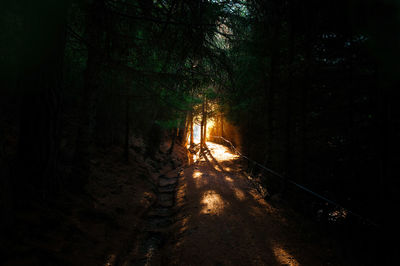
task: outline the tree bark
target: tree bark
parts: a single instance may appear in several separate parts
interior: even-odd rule
[[[191,111],[190,114],[190,146],[192,147],[194,144],[193,129],[193,111]]]
[[[127,163],[129,162],[129,148],[130,130],[130,102],[129,95],[127,95],[126,100],[126,108],[125,127],[125,137],[124,154],[124,158]]]
[[[221,114],[221,122],[220,120],[221,124],[221,137],[224,137],[224,132],[223,121],[223,117]]]
[[[87,65],[85,73],[85,82],[81,106],[81,120],[79,126],[77,144],[75,158],[75,178],[79,178],[79,180],[73,180],[77,182],[76,186],[84,186],[87,182],[90,172],[90,160],[92,157],[94,147],[93,146],[93,137],[95,125],[98,93],[101,85],[101,75],[104,52],[104,38],[103,38],[105,18],[105,5],[103,0],[100,0],[92,2],[88,7],[86,21],[86,36],[88,43],[95,45],[88,47],[88,54]]]
[[[203,98],[202,109],[202,118],[201,123],[200,140],[200,154],[204,153],[203,152],[203,140],[204,142],[203,138],[204,134],[203,135],[204,125],[205,120],[204,122],[205,105],[205,101]]]
[[[205,106],[204,119],[203,117],[204,121],[203,136],[203,145],[205,145],[207,140],[207,108],[208,102],[206,97],[205,102]]]
[[[57,3],[47,0],[26,4],[24,13],[25,25],[24,41],[27,45],[21,54],[24,61],[22,65],[20,81],[22,99],[21,100],[21,113],[18,148],[18,179],[15,179],[14,187],[26,186],[30,191],[38,189],[43,197],[50,191],[55,191],[59,181],[56,177],[56,167],[58,154],[59,128],[60,95],[62,76],[64,51],[66,39],[66,15],[69,2],[65,0]]]
[[[188,139],[188,135],[190,124],[190,111],[187,111],[186,114],[185,118],[185,122],[182,136],[182,140],[181,141],[183,146],[187,146]]]
[[[177,136],[178,130],[180,128],[174,128],[173,131],[171,145],[168,151],[168,152],[170,155],[173,151]]]
[[[294,63],[295,41],[295,26],[293,22],[294,11],[292,6],[290,6],[290,12],[289,10],[290,16],[289,27],[288,50],[288,71],[289,69],[288,76],[288,81],[286,95],[286,123],[285,158],[284,166],[286,175],[286,177],[291,176],[292,168],[291,162],[292,152],[292,135],[291,135],[293,128],[292,129],[293,119],[292,109],[293,100],[292,93],[294,93],[293,89],[294,87],[294,78],[293,73],[294,69],[293,65]],[[283,189],[285,190],[286,182]]]

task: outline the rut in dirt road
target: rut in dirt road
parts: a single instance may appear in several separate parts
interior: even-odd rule
[[[300,239],[288,225],[286,221],[277,209],[269,205],[257,192],[251,185],[241,167],[239,157],[233,154],[224,146],[210,142],[206,144],[210,150],[193,165],[186,169],[177,196],[177,201],[185,201],[179,220],[180,226],[177,233],[176,242],[169,253],[169,263],[173,265],[322,265],[327,263],[321,260],[321,253],[327,260],[327,253],[309,243],[305,246]]]

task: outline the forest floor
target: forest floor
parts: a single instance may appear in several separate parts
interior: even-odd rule
[[[249,180],[248,176],[243,170],[239,157],[233,154],[224,146],[210,142],[206,144],[210,150],[195,163],[184,170],[175,199],[181,210],[178,215],[174,238],[164,251],[164,264],[175,265],[348,265],[354,265],[354,263],[339,261],[335,250],[321,239],[306,236],[306,232],[302,231],[304,223],[294,212],[282,205],[269,203],[261,196]]]
[[[124,162],[122,147],[112,147],[97,151],[95,157],[92,161],[92,173],[85,193],[72,194],[65,191],[60,192],[58,196],[50,200],[33,199],[22,208],[17,211],[14,218],[14,230],[7,239],[0,241],[0,249],[2,253],[2,265],[120,265],[123,258],[137,246],[143,227],[143,221],[146,214],[157,201],[157,194],[156,189],[159,176],[171,171],[186,162],[182,159],[186,154],[186,149],[176,144],[172,154],[167,153],[170,143],[165,143],[155,157],[151,159],[145,154],[145,148],[142,141],[138,140],[132,147],[129,163]],[[65,171],[69,171],[67,166]]]
[[[172,155],[167,152],[170,143],[166,143],[159,153],[152,159],[145,155],[145,147],[138,141],[132,149],[129,164],[122,161],[122,149],[116,147],[98,152],[93,162],[93,172],[85,195],[66,194],[49,204],[34,200],[15,217],[15,232],[12,239],[1,243],[1,249],[5,251],[2,265],[209,265],[358,265],[340,260],[335,245],[318,237],[311,226],[280,200],[266,201],[243,168],[244,163],[225,146],[209,142],[207,152],[190,165],[186,165],[187,149],[176,144]]]

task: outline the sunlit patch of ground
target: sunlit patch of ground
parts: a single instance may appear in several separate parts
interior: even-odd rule
[[[272,248],[275,256],[278,262],[282,265],[299,266],[300,264],[294,257],[283,248],[279,245],[277,243],[273,242],[272,244],[273,244]]]
[[[202,174],[203,173],[197,170],[195,170],[193,174],[193,177],[194,179],[201,178]]]
[[[214,158],[218,161],[228,161],[237,159],[240,156],[231,153],[229,149],[226,147],[225,146],[216,144],[211,142],[207,142],[207,145],[211,152]]]
[[[104,266],[111,266],[115,264],[116,256],[115,254],[111,254],[107,257],[106,264],[105,262]]]
[[[203,176],[201,177],[203,178],[199,178],[195,180],[196,184],[196,188],[199,189],[205,186],[209,183],[209,178],[208,180],[207,175]]]
[[[192,156],[193,160],[192,158],[193,162],[197,162],[195,161],[199,160],[199,158],[198,154],[193,154]]]
[[[173,263],[168,265],[304,265],[327,265],[318,261],[314,262],[313,256],[325,253],[317,251],[305,251],[305,245],[298,246],[301,242],[293,232],[287,219],[287,215],[278,207],[265,200],[264,194],[260,193],[258,187],[253,187],[241,166],[237,155],[232,154],[229,148],[215,143],[207,142],[210,153],[206,152],[201,159],[185,170],[185,178],[180,184],[187,183],[187,192],[183,198],[186,204],[180,219],[177,241],[174,245],[174,251],[171,256]]]
[[[241,189],[235,188],[234,187],[234,191],[236,198],[242,201],[243,200],[246,198],[245,194]]]
[[[227,176],[225,176],[225,180],[229,182],[234,182],[234,181],[231,177]]]
[[[226,204],[222,198],[219,194],[212,190],[211,190],[204,192],[202,199],[201,198],[201,203],[203,206],[201,213],[206,214],[212,214],[217,215],[222,213],[224,208]]]

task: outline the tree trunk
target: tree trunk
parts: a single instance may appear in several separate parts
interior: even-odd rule
[[[203,141],[204,133],[203,135],[204,125],[204,121],[205,123],[204,119],[205,107],[205,102],[203,98],[202,109],[202,118],[201,123],[200,140],[200,154],[204,153],[203,152],[203,142],[204,140]]]
[[[178,130],[178,128],[174,128],[173,132],[172,137],[171,145],[168,151],[168,152],[170,155],[173,151],[177,136]]]
[[[220,136],[220,125],[219,127],[220,123],[219,120],[220,120],[220,116],[218,115],[216,115],[215,133],[216,136]],[[220,143],[220,139],[218,138],[214,138],[214,141],[218,143]]]
[[[288,41],[288,54],[289,52],[288,59],[288,81],[286,95],[286,119],[285,154],[285,177],[291,176],[291,170],[292,164],[291,166],[292,146],[292,138],[291,134],[293,129],[292,130],[293,118],[292,109],[293,100],[292,93],[294,93],[293,89],[294,85],[293,74],[294,68],[293,66],[294,62],[295,36],[293,18],[294,14],[293,13],[294,11],[292,6],[290,6],[289,36]],[[287,189],[286,188],[286,183],[285,181],[283,190]]]
[[[223,137],[224,137],[224,132],[223,121],[223,117],[221,114],[221,122],[220,120],[221,124],[221,132],[220,136]]]
[[[308,99],[309,89],[311,88],[312,52],[312,37],[310,16],[308,14],[306,17],[306,22],[307,30],[305,34],[305,64],[304,81],[302,85],[301,92],[301,155],[301,179],[303,182],[307,179],[308,165],[308,110]],[[307,5],[305,5],[305,12],[311,12]]]
[[[205,106],[204,119],[203,117],[204,121],[203,136],[203,145],[205,145],[207,140],[207,106],[208,102],[206,97],[205,102]]]
[[[88,43],[93,44],[93,46],[88,46],[88,52],[87,67],[85,73],[85,82],[81,106],[81,120],[79,126],[75,160],[75,178],[79,178],[76,184],[78,186],[84,186],[87,182],[90,171],[90,162],[93,152],[93,137],[95,125],[97,101],[98,94],[101,84],[101,74],[104,52],[104,40],[103,35],[104,31],[105,9],[104,1],[101,0],[95,1],[88,7],[86,22],[86,36]]]
[[[56,177],[56,168],[58,151],[60,94],[62,75],[64,51],[66,38],[66,17],[68,5],[68,1],[55,2],[42,0],[27,5],[25,15],[25,36],[26,49],[22,53],[24,62],[20,80],[22,93],[21,106],[21,113],[18,149],[18,173],[19,177],[14,185],[18,188],[25,185],[32,192],[32,188],[40,191],[42,196],[55,189],[58,181]]]
[[[275,112],[274,114],[275,98],[275,91],[277,91],[278,78],[279,60],[279,48],[277,39],[279,38],[280,30],[280,26],[275,23],[275,24],[271,26],[270,34],[271,36],[269,37],[271,41],[270,55],[271,61],[270,60],[269,79],[269,83],[266,87],[266,114],[267,118],[266,139],[266,154],[264,160],[267,164],[271,162],[272,154],[274,151],[273,143],[276,141],[274,133],[275,127],[274,120]]]
[[[190,114],[190,146],[193,146],[194,144],[193,129],[193,111],[191,111]]]
[[[180,123],[180,127],[178,128],[178,132],[177,134],[178,138],[178,142],[183,145],[185,145],[186,141],[187,129],[188,125],[188,112],[186,112],[184,116],[184,120],[183,123]]]
[[[129,162],[129,147],[130,129],[130,115],[129,117],[130,109],[130,102],[129,95],[127,95],[126,98],[126,108],[125,127],[125,137],[124,154],[124,158],[127,163]]]
[[[182,138],[181,143],[182,141],[182,145],[186,147],[187,145],[188,139],[188,135],[190,124],[190,112],[188,111],[187,110],[185,118],[185,122],[184,126],[185,124],[183,131]]]

